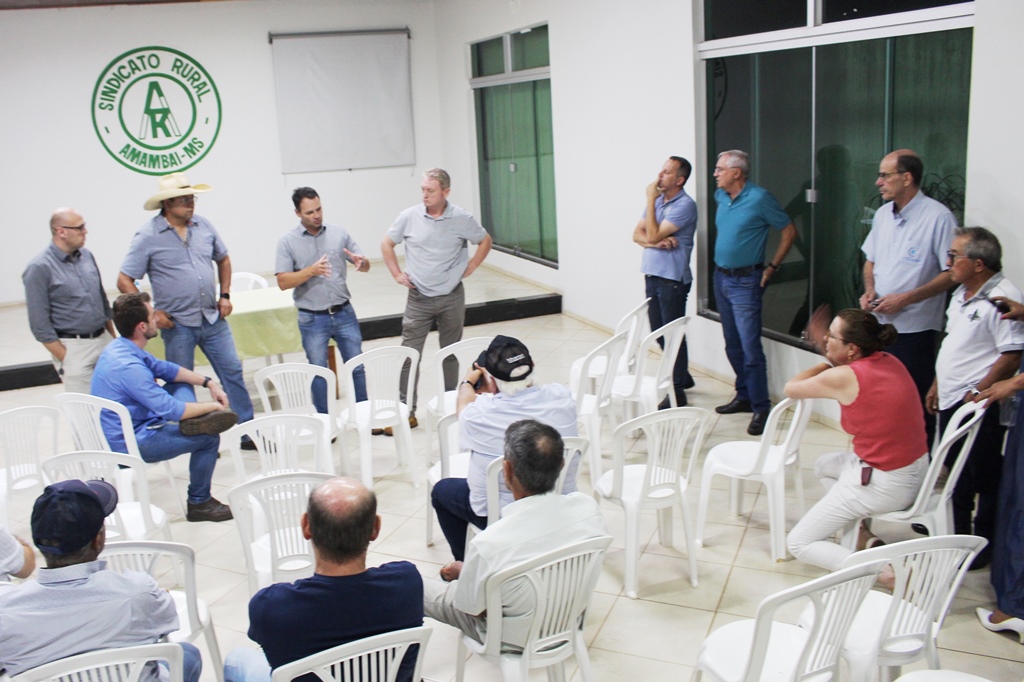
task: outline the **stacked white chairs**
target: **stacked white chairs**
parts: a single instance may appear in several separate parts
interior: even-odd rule
[[[613,376],[630,373],[635,366],[640,344],[648,328],[647,312],[650,299],[644,301],[621,318],[615,327],[614,334],[626,333],[626,347],[618,362],[610,366],[603,360],[599,360],[591,365],[588,372],[584,372],[582,365],[585,359],[581,358],[573,362],[570,371],[570,386],[577,386],[581,375],[586,376],[590,382],[595,383],[598,378],[610,372]],[[587,392],[593,392],[597,387],[589,387]]]
[[[613,403],[623,405],[625,414],[637,414],[630,407],[639,408],[639,415],[656,411],[661,400],[668,398],[670,407],[676,407],[676,400],[672,374],[676,358],[684,338],[689,317],[682,317],[672,321],[653,331],[644,338],[639,347],[635,366],[630,373],[618,374],[612,383],[611,396]],[[653,363],[654,371],[653,376],[648,376],[648,369]],[[661,357],[655,361],[651,355],[658,351]],[[663,339],[664,347],[659,348],[658,339]]]
[[[408,405],[400,400],[400,379],[404,363],[410,363],[406,384],[406,394],[410,400],[413,394],[413,383],[420,355],[415,349],[398,346],[388,346],[365,352],[344,362],[344,374],[348,396],[355,396],[354,370],[360,365],[364,366],[367,401],[352,402],[340,413],[339,422],[343,429],[354,429],[358,431],[360,447],[360,472],[363,484],[369,488],[373,488],[372,453],[372,429],[392,427],[400,465],[408,465],[413,453],[412,437],[408,420],[410,412]],[[422,473],[418,472],[414,475],[418,486]]]
[[[243,291],[268,288],[268,283],[266,279],[260,275],[248,272],[233,272],[231,278],[231,287],[232,291]]]
[[[681,510],[686,541],[691,586],[698,586],[695,539],[686,494],[696,458],[700,453],[709,430],[712,414],[703,408],[683,407],[652,412],[624,423],[615,429],[613,436],[613,468],[599,476],[594,486],[595,496],[606,499],[622,507],[625,519],[625,594],[632,599],[637,599],[637,569],[640,543],[639,532],[642,511],[658,510],[659,542],[666,547],[672,544],[672,508],[678,506]],[[626,464],[627,440],[636,429],[646,436],[647,460],[641,464]],[[592,454],[592,471],[600,471],[600,460]],[[690,457],[685,469],[682,461],[688,448]]]
[[[195,554],[190,546],[180,543],[142,541],[138,542],[107,542],[101,557],[108,562],[109,567],[119,572],[130,571],[144,572],[156,579],[169,567],[180,584],[167,591],[174,601],[178,615],[180,628],[167,636],[170,642],[194,642],[202,634],[205,638],[210,657],[207,665],[212,668],[219,682],[223,682],[223,664],[211,616],[207,603],[198,597],[198,590],[195,573]]]
[[[759,441],[731,441],[714,446],[707,455],[703,464],[697,531],[698,544],[703,545],[705,525],[712,478],[718,474],[731,478],[730,493],[730,507],[733,515],[739,515],[743,493],[742,482],[747,481],[763,482],[766,490],[769,515],[770,549],[772,558],[779,562],[786,558],[785,531],[785,485],[786,469],[793,469],[799,505],[802,515],[804,504],[802,481],[799,470],[799,447],[811,413],[813,400],[786,399],[774,407],[769,415],[764,432]],[[785,422],[789,413],[788,428]]]
[[[916,539],[877,547],[851,554],[844,563],[843,568],[883,560],[891,565],[895,575],[895,583],[891,594],[879,591],[869,592],[859,610],[843,645],[841,656],[847,662],[850,682],[869,682],[876,678],[887,682],[899,676],[901,667],[925,657],[931,669],[940,669],[937,641],[939,632],[955,596],[975,556],[987,543],[986,539],[970,535],[946,535]]]
[[[928,470],[914,502],[906,509],[872,516],[871,519],[908,524],[921,524],[927,528],[931,536],[953,534],[952,497],[954,489],[968,457],[981,425],[985,410],[984,403],[965,403],[955,412],[943,433],[937,450],[932,453]],[[937,490],[936,487],[947,456],[954,446],[960,447],[953,466],[948,472],[948,476]],[[860,524],[859,520],[850,526],[843,538],[844,544],[851,549],[855,547]]]
[[[313,575],[315,563],[311,543],[304,538],[301,526],[301,516],[306,511],[309,495],[314,487],[332,478],[331,473],[293,472],[272,475],[252,480],[234,487],[229,493],[229,503],[240,534],[251,594],[272,583],[289,582]]]
[[[182,682],[184,653],[181,645],[170,643],[159,643],[146,645],[98,650],[65,658],[33,668],[10,678],[11,682],[70,682],[94,680],[125,682],[138,682],[150,662],[163,661],[168,663],[167,682]]]
[[[555,679],[565,680],[564,661],[574,654],[578,662],[579,678],[585,682],[592,680],[589,658],[583,635],[584,616],[600,573],[604,554],[611,541],[611,537],[603,536],[575,543],[495,573],[486,580],[486,634],[482,643],[467,635],[460,636],[457,660],[456,681],[463,682],[467,649],[500,666],[505,682],[529,680],[529,669],[556,666]],[[502,651],[502,637],[504,614],[503,594],[512,589],[529,591],[535,606],[527,640],[521,652]]]
[[[58,446],[59,412],[55,408],[43,406],[32,406],[11,409],[0,413],[0,526],[10,528],[8,502],[15,496],[40,495],[46,483],[40,465],[41,461],[56,454]]]
[[[108,540],[146,540],[161,534],[166,540],[172,540],[166,511],[151,503],[145,463],[136,456],[106,451],[75,451],[54,456],[44,461],[42,466],[44,474],[49,481],[104,479],[118,490],[118,503],[115,511],[106,518],[106,534]]]
[[[839,679],[839,653],[859,607],[886,562],[876,561],[837,571],[767,597],[759,605],[754,619],[744,619],[724,625],[710,634],[701,645],[692,682],[699,682],[706,675],[717,682],[789,682],[814,680],[824,682]],[[790,609],[784,607],[808,599],[812,606],[813,620],[807,628],[785,622],[780,618]]]
[[[282,413],[316,416],[323,420],[325,429],[330,439],[336,438],[339,431],[336,420],[339,413],[337,402],[337,378],[330,369],[306,363],[281,363],[257,370],[254,379],[264,414],[268,415]],[[321,414],[317,412],[312,399],[312,385],[315,378],[322,378],[326,384],[328,414]],[[274,409],[272,395],[277,396],[278,408]]]
[[[239,484],[255,477],[288,471],[303,470],[335,474],[330,444],[323,420],[314,415],[279,413],[272,413],[236,425],[223,435],[229,446]],[[250,474],[246,469],[246,458],[242,452],[240,439],[247,435],[255,445],[260,470]],[[308,448],[312,450],[312,463],[304,466],[300,463],[300,454]]]
[[[584,426],[588,439],[599,461],[601,452],[601,416],[609,411],[611,404],[611,390],[615,374],[607,368],[617,368],[626,348],[628,332],[622,331],[598,346],[585,356],[582,360],[578,379],[571,387],[576,402],[578,419]],[[596,472],[591,468],[591,482],[596,482]],[[600,373],[595,370],[599,366],[606,367],[605,371]]]
[[[401,664],[407,652],[413,647],[417,647],[412,680],[420,680],[426,645],[432,633],[430,628],[422,626],[389,632],[344,644],[281,666],[273,670],[271,682],[289,682],[309,674],[315,675],[322,682],[395,682]]]
[[[67,392],[55,396],[58,408],[70,425],[76,450],[85,451],[113,451],[102,428],[101,421],[101,413],[105,410],[113,412],[119,420],[127,453],[142,460],[130,415],[127,408],[117,402],[91,395]],[[173,493],[183,516],[187,515],[184,498],[179,494],[170,461],[163,461],[165,471]]]

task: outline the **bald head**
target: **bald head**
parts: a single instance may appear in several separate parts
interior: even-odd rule
[[[62,207],[55,210],[51,216],[50,227],[53,243],[66,253],[72,253],[84,245],[87,233],[84,218],[72,208]]]
[[[379,528],[376,511],[377,503],[375,494],[355,479],[337,476],[316,487],[312,492],[308,503],[307,514],[310,538],[320,557],[330,562],[341,563],[365,555],[370,541],[375,537]]]

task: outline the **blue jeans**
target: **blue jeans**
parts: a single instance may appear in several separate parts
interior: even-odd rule
[[[727,356],[736,376],[735,388],[738,400],[749,401],[754,412],[763,413],[769,412],[771,408],[768,391],[766,359],[761,342],[763,289],[760,284],[762,273],[759,269],[743,277],[729,276],[716,269],[714,276],[715,295],[722,324]]]
[[[353,306],[349,304],[336,314],[320,313],[298,312],[298,324],[308,363],[322,367],[328,367],[328,343],[332,339],[336,342],[344,362],[361,353],[361,331]],[[313,400],[316,410],[320,413],[328,413],[327,392],[326,382],[318,377],[313,382]],[[363,366],[358,366],[353,373],[357,402],[366,400],[365,375]]]
[[[265,655],[261,649],[242,646],[230,651],[224,662],[224,682],[271,682],[271,669]]]
[[[432,488],[431,499],[440,525],[456,561],[464,561],[468,524],[472,523],[480,529],[487,528],[488,517],[476,515],[470,503],[470,493],[467,478],[447,478],[441,480]]]
[[[177,423],[161,422],[148,427],[141,427],[136,430],[136,436],[142,459],[148,463],[154,463],[172,459],[185,453],[191,453],[189,466],[190,474],[190,482],[188,488],[188,502],[194,504],[205,502],[211,497],[211,481],[217,459],[220,441],[219,436],[204,435],[188,436],[182,434]],[[173,397],[183,402],[196,402],[195,392],[191,385],[176,383],[170,383],[164,387]]]
[[[198,682],[202,671],[202,661],[200,651],[191,643],[184,642],[179,644],[183,650],[183,682]],[[157,663],[166,670],[162,674],[166,675],[169,668],[164,662]]]
[[[179,324],[169,329],[164,329],[161,333],[165,348],[166,359],[187,369],[194,369],[195,348],[198,345],[210,362],[229,399],[231,408],[238,416],[240,422],[251,420],[254,412],[253,405],[244,381],[241,363],[238,358],[230,328],[224,318],[220,318],[212,325],[204,319],[200,327],[189,327]]]
[[[692,284],[651,275],[646,275],[645,280],[647,297],[651,299],[648,308],[649,323],[652,331],[674,320],[685,316],[686,302]],[[695,383],[688,369],[688,354],[687,343],[684,336],[673,370],[673,383],[677,398],[682,398],[686,389],[693,387]],[[663,339],[659,339],[659,343],[663,348]]]

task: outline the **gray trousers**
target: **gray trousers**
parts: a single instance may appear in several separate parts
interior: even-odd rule
[[[461,340],[465,316],[465,292],[461,281],[450,294],[431,297],[423,295],[416,290],[409,290],[406,307],[402,321],[402,346],[413,348],[421,354],[420,363],[417,367],[413,385],[413,397],[410,406],[411,412],[415,412],[417,406],[419,369],[424,360],[422,355],[426,337],[436,323],[439,335],[439,346],[442,348]],[[457,381],[458,363],[454,357],[450,357],[444,363],[443,369],[446,390],[454,389]],[[405,389],[410,366],[406,363],[401,376],[401,399],[407,403]]]

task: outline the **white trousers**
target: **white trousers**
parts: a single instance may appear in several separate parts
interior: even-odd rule
[[[878,514],[905,509],[915,500],[927,470],[929,457],[924,455],[908,466],[889,472],[874,469],[868,486],[861,486],[862,461],[853,452],[839,452],[823,455],[816,461],[815,472],[826,491],[825,496],[813,506],[788,535],[787,544],[790,553],[801,561],[835,571],[852,551],[830,540],[835,531],[844,531],[855,521]]]

